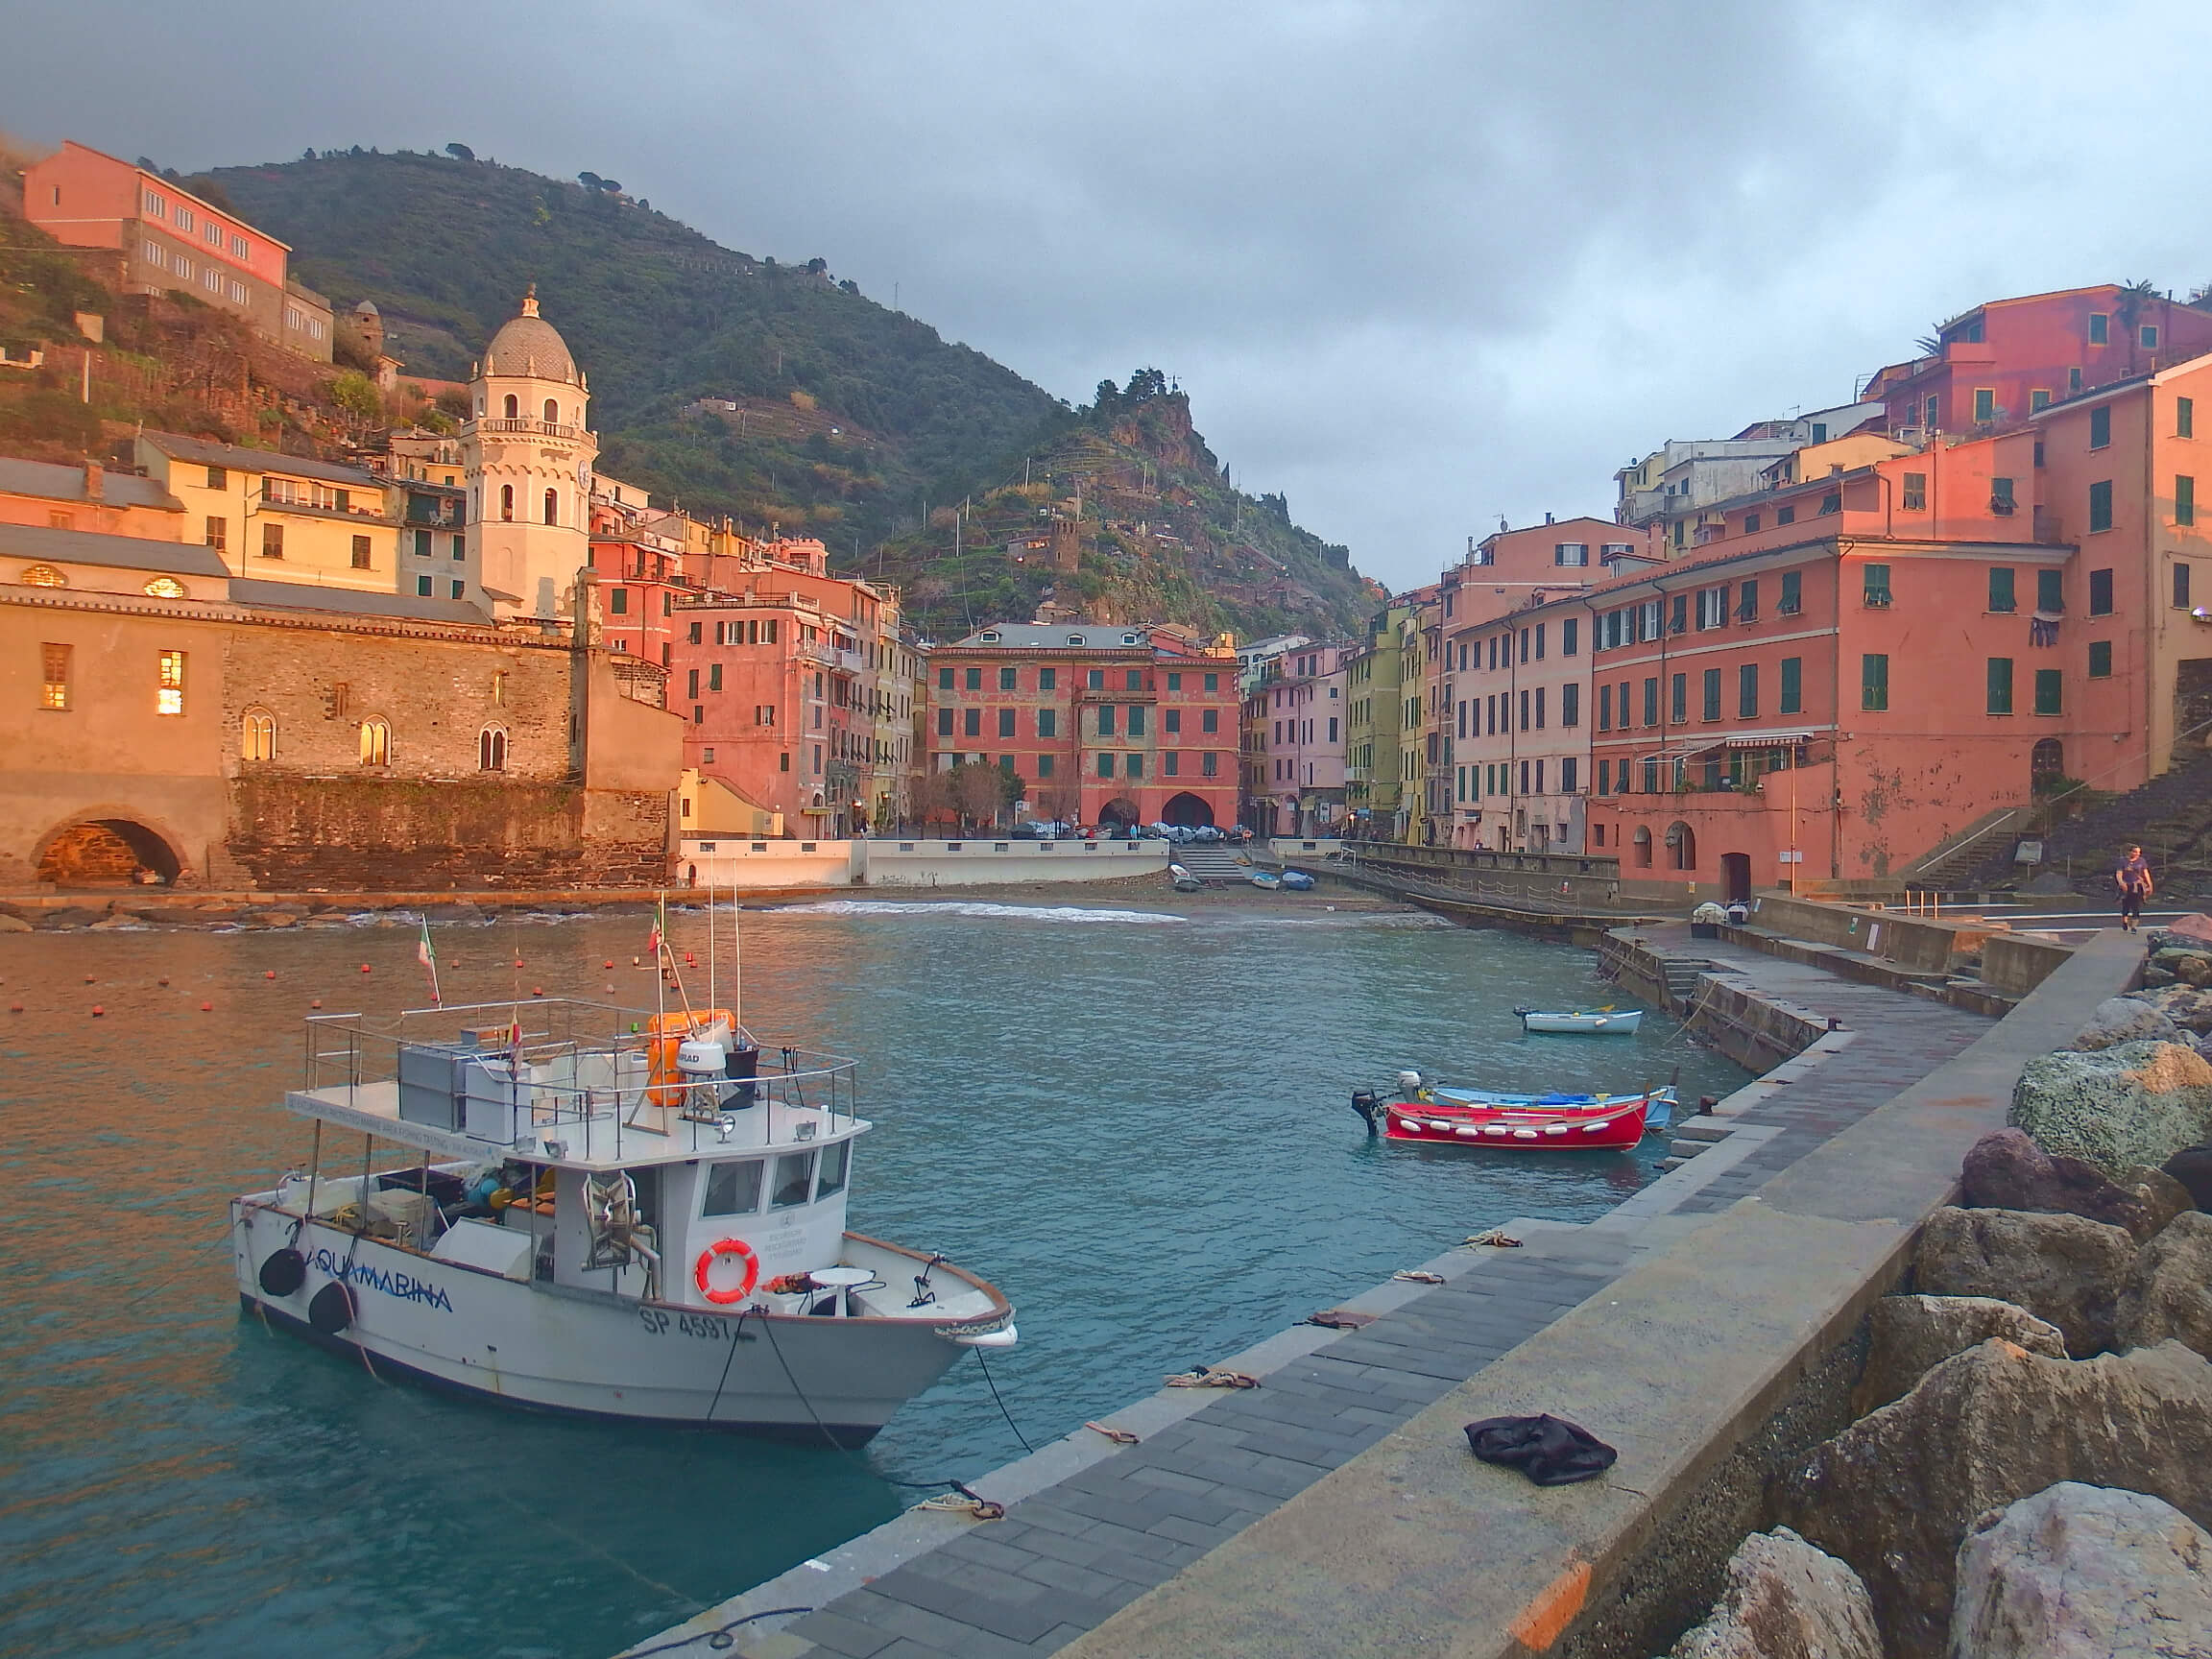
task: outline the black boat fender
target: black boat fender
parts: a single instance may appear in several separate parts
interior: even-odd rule
[[[355,1306],[349,1287],[334,1281],[324,1286],[310,1301],[308,1312],[309,1325],[318,1333],[326,1336],[334,1336],[346,1330],[353,1322]]]
[[[274,1297],[289,1297],[301,1287],[306,1278],[306,1265],[303,1256],[296,1249],[284,1247],[274,1252],[264,1260],[257,1273],[257,1283],[264,1293]]]

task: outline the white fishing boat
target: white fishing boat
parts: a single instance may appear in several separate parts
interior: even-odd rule
[[[872,1126],[857,1111],[854,1060],[792,1047],[765,1047],[726,1009],[638,1012],[569,999],[532,998],[519,1004],[418,1010],[386,1021],[328,1014],[308,1019],[305,1082],[284,1104],[316,1125],[310,1165],[229,1204],[239,1293],[247,1311],[356,1358],[370,1369],[521,1407],[860,1444],[970,1350],[1008,1348],[1018,1339],[1010,1304],[993,1286],[935,1255],[846,1231],[855,1145]],[[361,1140],[342,1173],[331,1131]]]
[[[1634,1034],[1639,1029],[1644,1013],[1642,1009],[1622,1009],[1609,1007],[1594,1010],[1546,1011],[1519,1007],[1514,1011],[1521,1018],[1526,1032],[1548,1034]]]

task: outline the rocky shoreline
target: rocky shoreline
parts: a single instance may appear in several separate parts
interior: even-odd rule
[[[1965,1156],[1956,1200],[1923,1226],[1906,1285],[1874,1304],[1852,1423],[1776,1478],[1765,1506],[1775,1527],[1746,1538],[1728,1562],[1720,1599],[1671,1649],[1671,1659],[2212,1659],[2212,1069],[2199,1046],[2212,1023],[2212,922],[2196,916],[2146,941],[2165,982],[2104,1003],[2068,1046],[2028,1064],[2016,1085],[2008,1128],[1984,1137]]]

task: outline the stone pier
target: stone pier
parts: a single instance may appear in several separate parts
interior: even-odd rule
[[[1081,1659],[1196,1659],[1200,1655],[1643,1655],[1660,1649],[1710,1601],[1723,1559],[1753,1523],[1767,1476],[1845,1421],[1865,1306],[1894,1284],[1920,1219],[1950,1197],[1961,1153],[2002,1120],[2020,1064],[2065,1039],[2095,1005],[2131,981],[2141,952],[2115,933],[2080,950],[2003,1020],[1749,948],[1711,953],[1732,991],[1731,1016],[1809,1041],[1755,1083],[1680,1126],[1675,1168],[1592,1225],[1508,1221],[1518,1248],[1462,1245],[1422,1265],[1444,1284],[1386,1283],[1343,1306],[1373,1320],[1350,1331],[1304,1325],[1214,1364],[1258,1377],[1254,1390],[1166,1389],[1099,1420],[1139,1436],[1128,1446],[1085,1429],[972,1484],[1008,1508],[1000,1521],[917,1510],[640,1645],[677,1655],[729,1650],[755,1659],[971,1659],[1064,1652]],[[1575,1419],[1622,1451],[1603,1480],[1547,1491],[1471,1458],[1459,1426],[1480,1416],[1544,1411]]]

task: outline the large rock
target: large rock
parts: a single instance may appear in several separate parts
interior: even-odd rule
[[[2124,1348],[2147,1347],[2168,1339],[2178,1340],[2203,1356],[2212,1357],[2212,1214],[2191,1211],[2180,1215],[2138,1252],[2117,1304],[2115,1317],[2115,1345]]]
[[[2190,1194],[2196,1208],[2201,1211],[2212,1211],[2212,1144],[2199,1144],[2182,1149],[2165,1162],[2161,1167],[2165,1173],[2175,1178]]]
[[[1978,1518],[1959,1553],[1948,1659],[2212,1659],[2212,1536],[2171,1504],[2145,1494],[2065,1481]]]
[[[2136,1164],[2161,1165],[2178,1149],[2212,1137],[2212,1065],[2193,1049],[2174,1043],[2133,1042],[2091,1052],[2059,1051],[2030,1060],[2018,1080],[2008,1122],[2026,1131],[2048,1152],[2080,1158],[2110,1177]]]
[[[2069,1353],[2080,1358],[2102,1352],[2112,1345],[2117,1299],[2132,1263],[2134,1241],[2125,1229],[2068,1214],[1947,1208],[1933,1212],[1922,1231],[1915,1262],[1915,1288],[1926,1295],[1986,1297],[2012,1303],[2062,1332]]]
[[[1686,1633],[1671,1650],[1671,1659],[1881,1659],[1882,1647],[1866,1588],[1847,1565],[1815,1549],[1785,1527],[1748,1537],[1727,1563],[1725,1588],[1709,1618]]]
[[[2139,1241],[2160,1233],[2176,1217],[2196,1208],[2194,1196],[2187,1187],[2167,1171],[2146,1166],[2137,1166],[2123,1174],[2120,1184],[2133,1192],[2146,1208],[2149,1217],[2148,1229],[2135,1232]]]
[[[2200,1035],[2212,1033],[2212,993],[2194,986],[2176,983],[2160,989],[2148,989],[2128,993],[2128,999],[2140,1001],[2159,1010],[2177,1026]]]
[[[1958,1550],[1978,1516],[2068,1479],[2160,1496],[2200,1525],[2212,1522],[2212,1364],[2176,1342],[2080,1361],[2050,1358],[1995,1338],[1936,1366],[1912,1392],[1815,1449],[1775,1489],[1778,1517],[1814,1544],[1849,1563],[1866,1584],[1891,1654],[1920,1655],[1940,1651],[1950,1622]]]
[[[2193,944],[2202,948],[2212,948],[2212,915],[2200,912],[2179,917],[2158,931],[2154,937],[2158,943]]]
[[[1903,1397],[1936,1365],[1992,1337],[2002,1337],[2032,1353],[2065,1358],[2065,1341],[2059,1329],[2010,1302],[1988,1297],[1901,1294],[1877,1299],[1870,1312],[1868,1359],[1853,1406],[1860,1416]]]
[[[2164,1011],[2135,998],[2116,997],[2103,1001],[2076,1034],[2073,1046],[2080,1050],[2101,1050],[2122,1043],[2145,1041],[2175,1041],[2179,1027]]]
[[[2150,1211],[2136,1192],[2107,1180],[2103,1172],[2079,1159],[2045,1153],[2024,1130],[2009,1128],[1984,1135],[1967,1152],[1961,1166],[1960,1203],[1964,1207],[2078,1214],[2108,1224],[2126,1227],[2139,1238],[2151,1235]]]

